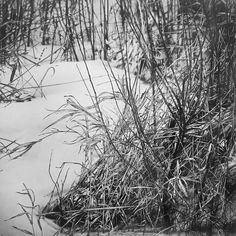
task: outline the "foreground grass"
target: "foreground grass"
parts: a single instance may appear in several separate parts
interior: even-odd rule
[[[76,133],[87,158],[80,179],[65,196],[59,195],[56,200],[51,200],[44,209],[42,215],[54,220],[64,230],[69,232],[80,231],[109,231],[116,228],[144,227],[173,230],[185,230],[206,228],[222,230],[235,221],[233,208],[235,193],[235,128],[236,100],[234,70],[235,59],[234,40],[235,25],[233,2],[214,1],[208,4],[204,1],[196,1],[195,4],[181,2],[180,7],[176,12],[170,10],[173,6],[167,6],[167,12],[161,7],[158,0],[151,4],[147,1],[138,1],[136,12],[132,7],[131,1],[127,1],[124,7],[129,12],[122,27],[125,32],[120,32],[118,25],[118,48],[121,54],[121,61],[125,74],[121,81],[108,73],[113,92],[107,96],[97,94],[90,75],[92,107],[83,107],[71,96],[61,110],[63,115],[53,124],[69,118],[77,125],[68,128],[68,132]],[[131,78],[130,67],[128,36],[126,32],[133,33],[147,67],[148,81],[151,87],[144,93],[140,94],[136,86],[140,78],[146,80],[144,73],[138,74],[134,80]],[[111,125],[102,110],[102,102],[112,98],[117,105],[118,117],[116,125]],[[98,156],[97,160],[93,161],[93,155]],[[219,9],[224,6],[223,14]],[[124,106],[119,106],[120,101]]]
[[[234,17],[231,4],[225,4],[225,14],[217,10],[224,3],[218,2],[206,5],[204,1],[188,6],[182,4],[177,17],[173,14],[165,15],[158,4],[150,5],[145,1],[139,3],[136,13],[131,4],[128,0],[126,7],[130,13],[127,17],[127,29],[132,29],[145,60],[150,88],[146,93],[141,94],[132,86],[137,83],[131,81],[129,50],[126,34],[119,33],[118,41],[125,75],[121,83],[116,79],[114,83],[118,88],[118,92],[112,92],[116,102],[119,97],[125,105],[118,115],[118,120],[116,126],[109,126],[102,113],[100,101],[105,100],[97,94],[94,86],[91,98],[94,102],[93,110],[83,108],[75,101],[66,103],[68,111],[73,107],[75,113],[69,117],[80,123],[84,120],[84,114],[88,119],[86,128],[80,138],[86,150],[92,150],[100,157],[91,165],[86,166],[79,180],[66,195],[48,203],[43,212],[46,217],[53,219],[64,229],[71,231],[111,230],[115,228],[144,227],[173,230],[186,230],[206,228],[222,230],[235,221],[233,207],[235,194],[235,115],[234,66],[234,41],[232,37]],[[135,81],[144,76],[137,74]],[[228,13],[232,18],[225,18]]]
[[[165,89],[165,83],[170,82],[168,77],[155,91],[155,99],[153,99],[152,87],[143,94],[139,94],[133,85],[138,81],[131,82],[131,78],[125,78],[123,86],[116,79],[114,86],[118,86],[119,96],[114,92],[116,100],[118,96],[125,104],[123,110],[118,114],[119,118],[115,126],[110,126],[106,121],[102,112],[100,102],[107,99],[95,95],[94,106],[89,108],[81,107],[75,99],[70,99],[62,111],[74,111],[69,118],[83,125],[86,116],[86,125],[79,139],[86,153],[96,153],[99,157],[97,161],[90,160],[84,168],[79,180],[66,195],[48,203],[43,210],[43,215],[53,220],[66,231],[109,231],[113,229],[119,229],[138,228],[142,231],[145,227],[158,229],[181,230],[199,229],[203,227],[222,229],[232,222],[231,213],[232,200],[235,194],[235,166],[233,161],[234,147],[234,133],[232,125],[233,112],[232,107],[209,106],[210,100],[203,88],[199,86],[199,81],[194,81],[187,96],[174,86],[171,90]],[[89,159],[94,155],[87,155]]]

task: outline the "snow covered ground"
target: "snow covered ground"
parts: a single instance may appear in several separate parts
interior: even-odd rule
[[[37,47],[30,51],[24,61],[24,67],[22,67],[19,77],[15,83],[16,86],[23,87],[22,96],[34,96],[30,101],[18,102],[13,102],[9,104],[0,103],[0,141],[12,140],[25,145],[10,157],[0,152],[0,236],[18,236],[33,235],[37,236],[42,235],[46,236],[59,235],[64,235],[61,233],[56,234],[59,229],[51,220],[41,219],[39,226],[37,214],[43,208],[50,198],[50,194],[54,187],[53,181],[57,181],[61,186],[68,169],[69,171],[63,187],[65,193],[78,177],[81,170],[81,164],[85,161],[85,156],[84,152],[79,152],[79,143],[70,144],[76,137],[71,134],[56,134],[43,139],[45,133],[44,129],[60,117],[60,115],[52,113],[66,103],[67,96],[74,96],[81,105],[88,106],[92,104],[89,94],[94,95],[91,80],[98,94],[102,94],[106,96],[105,92],[114,92],[118,91],[114,78],[121,80],[124,71],[112,68],[113,74],[112,74],[108,65],[100,60],[82,62],[60,62],[60,55],[54,54],[55,63],[51,64],[51,57],[47,57],[51,53],[50,48],[41,48]],[[110,99],[103,102],[101,107],[104,115],[110,118],[110,123],[115,122],[119,114],[117,106],[114,100]],[[62,130],[72,122],[69,118],[56,124],[55,127]],[[10,77],[10,71],[6,70],[5,74],[0,72],[0,80],[7,83]],[[26,187],[32,197],[35,207],[32,213],[30,208],[24,206],[31,206],[32,201],[26,193]],[[19,154],[28,146],[34,142],[36,142],[28,151],[18,158],[14,159]],[[141,95],[148,87],[140,82],[140,93]],[[27,218],[21,206],[30,213]],[[144,235],[141,233],[126,233],[126,235]],[[111,235],[125,235],[113,232]],[[32,60],[36,63],[40,62],[39,65],[32,64]],[[123,104],[121,101],[118,106],[122,108]],[[31,218],[33,223],[33,229],[30,223]],[[152,233],[147,233],[145,235],[152,235],[156,235]],[[17,145],[13,144],[9,146],[12,148]],[[47,58],[47,60],[40,61],[43,58]],[[16,215],[19,217],[11,218]],[[60,172],[60,178],[57,179]]]
[[[114,79],[112,75],[108,76],[109,68],[105,69],[103,62],[99,61],[87,61],[85,66],[85,62],[57,62],[53,64],[45,63],[40,66],[35,66],[27,72],[26,68],[22,68],[20,81],[18,86],[24,85],[28,94],[35,96],[31,101],[19,102],[14,102],[10,104],[1,104],[0,111],[0,130],[1,138],[15,140],[19,143],[24,143],[36,141],[42,138],[42,131],[49,125],[59,117],[55,115],[48,116],[53,110],[57,110],[66,100],[65,95],[72,95],[84,106],[92,104],[88,91],[88,88],[93,95],[91,84],[89,78],[91,78],[95,86],[97,93],[113,91],[109,80]],[[68,144],[74,137],[64,134],[57,134],[44,139],[32,146],[32,148],[22,156],[14,160],[7,156],[1,153],[0,166],[0,235],[5,236],[26,235],[12,227],[13,226],[32,232],[29,221],[25,215],[6,221],[13,216],[23,212],[18,203],[25,205],[30,205],[31,203],[27,195],[23,194],[18,194],[26,187],[33,190],[35,197],[35,205],[42,207],[47,203],[51,191],[54,185],[49,174],[49,163],[51,163],[50,172],[55,181],[61,168],[58,168],[65,162],[74,162],[79,164],[66,164],[59,182],[62,181],[67,169],[70,169],[66,180],[65,191],[69,187],[78,176],[80,171],[80,165],[84,160],[84,153],[79,151],[79,145]],[[115,119],[116,115],[115,103],[111,101],[106,101],[103,106],[103,112]],[[56,232],[57,227],[46,221],[42,220],[43,235],[50,236]],[[40,235],[40,228],[37,224],[37,209],[35,209],[34,215],[35,234]],[[66,121],[61,121],[57,126],[57,128],[65,129]],[[121,70],[113,69],[115,75],[121,77],[123,72]],[[1,78],[6,80],[10,75],[6,73]]]

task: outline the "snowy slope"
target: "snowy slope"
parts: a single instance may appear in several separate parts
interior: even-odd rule
[[[87,67],[84,62],[73,62],[49,64],[33,67],[30,71],[25,73],[21,79],[19,86],[25,85],[28,94],[35,95],[33,100],[20,103],[16,102],[7,105],[1,103],[0,114],[0,130],[1,138],[16,140],[20,143],[30,142],[42,139],[42,131],[50,124],[58,118],[56,115],[45,117],[65,103],[65,95],[72,95],[84,106],[91,104],[87,89],[92,93],[92,87],[89,79],[91,78],[95,86],[97,93],[107,92],[112,91],[111,85],[109,81],[115,79],[107,76],[107,71],[101,61],[87,61]],[[8,236],[23,235],[25,234],[11,227],[13,225],[28,230],[32,230],[26,216],[17,217],[9,221],[5,220],[23,211],[16,203],[31,205],[27,196],[19,194],[24,188],[23,183],[29,188],[33,189],[36,199],[35,203],[42,207],[48,200],[50,191],[52,190],[53,184],[49,174],[49,167],[50,157],[52,158],[50,171],[54,179],[56,178],[63,162],[71,162],[82,163],[84,159],[83,151],[79,153],[79,149],[78,145],[68,145],[65,141],[70,141],[74,138],[64,134],[58,134],[43,140],[35,145],[26,153],[21,157],[15,160],[5,157],[0,159],[0,201],[1,205],[0,210],[0,235]],[[80,170],[80,164],[66,164],[65,169],[70,168],[65,188],[68,188],[78,175]],[[115,103],[111,101],[106,101],[103,106],[103,112],[107,114],[115,119]],[[42,221],[44,235],[51,236],[55,230],[52,226],[44,221]],[[122,71],[115,69],[112,71],[121,78]],[[59,128],[64,128],[66,124],[64,120],[56,126]],[[36,223],[36,235],[40,235],[40,231]],[[42,89],[37,88],[37,85],[41,85]]]

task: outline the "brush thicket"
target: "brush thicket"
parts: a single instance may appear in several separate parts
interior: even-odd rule
[[[122,55],[125,74],[121,86],[117,79],[113,82],[119,91],[113,94],[116,101],[118,93],[124,105],[115,126],[109,126],[103,115],[100,102],[105,99],[97,95],[93,86],[95,96],[93,110],[83,108],[74,100],[67,103],[68,109],[73,108],[73,113],[67,115],[78,123],[85,122],[84,118],[86,114],[86,125],[81,125],[84,132],[79,138],[86,150],[93,147],[93,151],[97,153],[98,159],[84,169],[79,180],[66,195],[57,200],[48,203],[44,210],[46,216],[55,220],[60,226],[74,230],[110,230],[114,228],[145,227],[157,228],[162,227],[175,230],[183,230],[207,227],[221,229],[234,220],[231,216],[230,209],[235,192],[234,140],[235,136],[235,109],[232,100],[235,96],[233,87],[234,83],[232,68],[234,58],[230,56],[234,51],[233,47],[234,41],[231,34],[234,32],[232,6],[224,4],[224,15],[219,10],[223,2],[217,0],[211,5],[204,2],[191,1],[187,9],[185,0],[179,6],[168,4],[165,9],[160,2],[137,1],[135,7],[128,0],[125,7],[129,12],[124,20],[123,28],[130,28],[141,46],[149,75],[150,89],[141,95],[134,89],[129,69],[128,50],[123,38],[118,36]],[[226,13],[232,14],[232,18],[226,17]]]

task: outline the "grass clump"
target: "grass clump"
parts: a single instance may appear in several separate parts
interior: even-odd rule
[[[149,86],[146,92],[139,93],[137,87],[139,73],[133,83],[129,69],[128,47],[120,34],[118,38],[125,75],[121,83],[116,79],[111,83],[113,99],[117,105],[119,113],[116,124],[112,126],[106,121],[102,108],[102,101],[108,99],[97,94],[93,85],[91,99],[93,103],[93,107],[82,107],[77,100],[68,100],[67,107],[61,110],[66,113],[58,121],[68,118],[74,120],[77,125],[68,128],[68,132],[78,133],[78,138],[87,154],[93,151],[98,156],[97,160],[85,166],[78,182],[74,184],[66,195],[48,203],[43,212],[45,216],[53,219],[64,229],[87,231],[94,230],[111,230],[115,228],[143,227],[182,230],[209,228],[223,229],[235,220],[231,207],[234,201],[235,175],[235,102],[234,80],[232,67],[234,59],[233,52],[234,41],[230,32],[235,32],[231,24],[234,20],[231,5],[224,5],[224,11],[232,15],[232,19],[227,18],[217,7],[224,3],[220,1],[208,5],[203,1],[191,1],[186,9],[187,1],[182,1],[176,11],[170,11],[171,4],[161,8],[160,1],[153,3],[146,1],[138,1],[134,6],[128,0],[126,8],[129,12],[124,20],[122,28],[130,27],[140,46],[148,75]],[[123,106],[119,106],[120,99]]]
[[[87,152],[98,154],[98,159],[85,166],[78,182],[74,184],[66,195],[48,203],[43,212],[46,217],[53,219],[63,228],[82,231],[91,230],[111,230],[115,228],[145,227],[154,228],[168,228],[174,230],[184,230],[208,226],[222,228],[231,221],[227,216],[234,191],[235,168],[232,161],[232,156],[234,152],[234,134],[232,126],[232,108],[209,107],[209,101],[206,90],[199,86],[199,81],[195,80],[192,85],[188,84],[191,92],[186,95],[182,90],[178,90],[178,86],[172,86],[172,90],[164,89],[170,78],[166,77],[155,91],[155,99],[153,99],[152,87],[142,94],[138,94],[131,85],[130,78],[125,78],[126,94],[118,82],[113,82],[118,88],[119,97],[124,101],[124,107],[115,126],[110,126],[105,121],[100,102],[95,102],[93,107],[81,107],[76,100],[68,99],[67,108],[63,107],[62,112],[68,112],[69,118],[76,121],[83,133],[77,131],[78,127],[69,128],[68,132],[80,133],[79,140]],[[97,101],[104,101],[101,97],[97,95]]]

